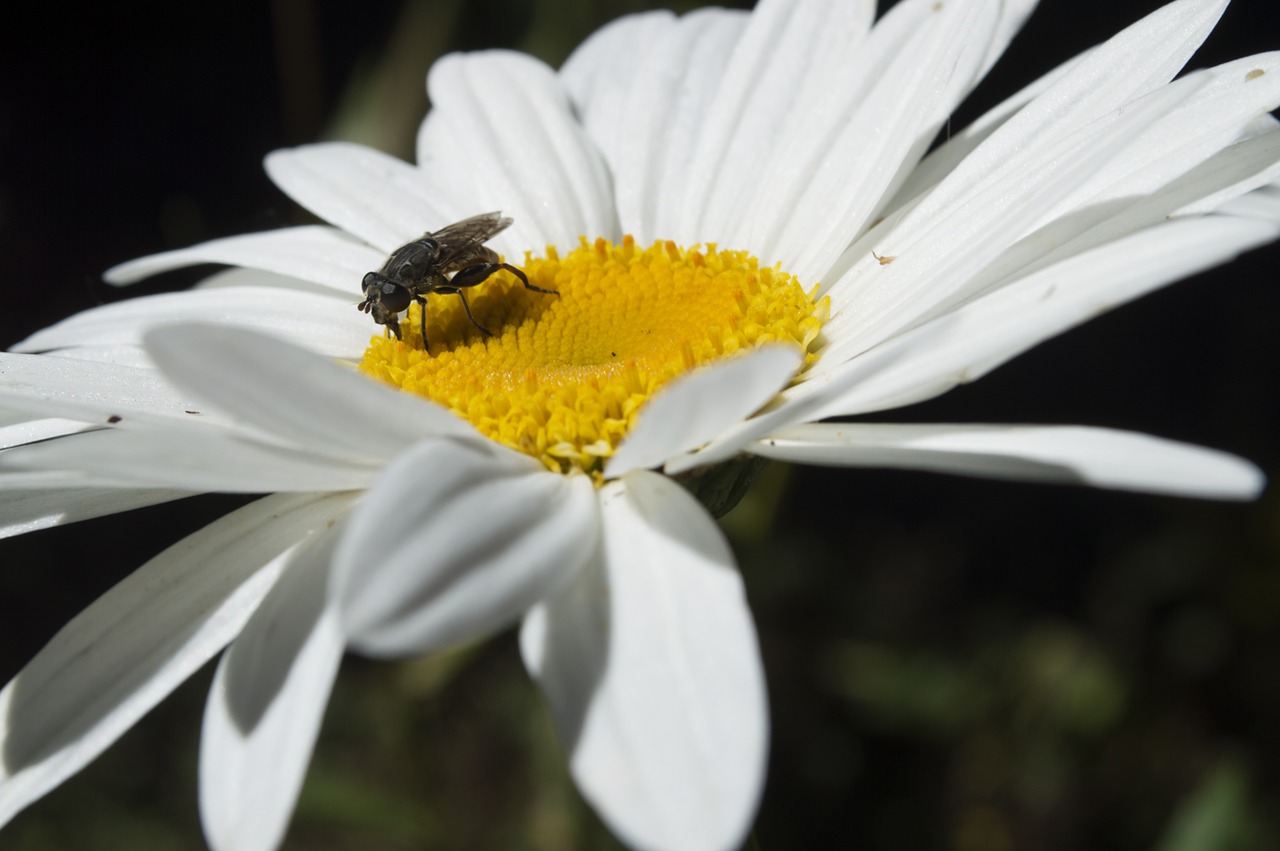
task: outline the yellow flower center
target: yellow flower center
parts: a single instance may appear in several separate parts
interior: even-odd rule
[[[698,366],[765,343],[789,342],[806,352],[806,364],[816,358],[810,351],[828,314],[829,302],[805,291],[794,277],[775,268],[759,268],[756,258],[744,252],[680,247],[663,241],[641,251],[629,235],[619,244],[586,241],[563,258],[549,245],[544,259],[526,255],[523,268],[533,286],[557,292],[553,295],[527,290],[515,276],[503,271],[465,292],[476,320],[493,333],[487,337],[469,321],[460,299],[452,295],[429,295],[426,329],[431,351],[423,351],[417,306],[413,304],[401,324],[403,341],[380,335],[373,338],[359,368],[367,374],[445,405],[473,423],[485,436],[539,459],[553,472],[587,472],[599,481],[601,468],[633,424],[639,409],[664,383]]]

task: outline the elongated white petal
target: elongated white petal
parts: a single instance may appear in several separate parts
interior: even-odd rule
[[[1195,210],[1211,210],[1280,176],[1280,132],[1273,132],[1239,142],[1221,151],[1153,193],[1134,202],[1119,201],[1092,206],[1050,224],[1013,245],[1000,257],[975,277],[968,287],[976,292],[991,291],[1029,276],[1033,272],[1061,262],[1066,258],[1108,245],[1145,229],[1160,225],[1170,219],[1191,214]]]
[[[360,651],[381,656],[416,654],[480,636],[515,622],[530,607],[572,577],[589,558],[598,557],[599,519],[593,486],[586,476],[568,478],[548,472],[531,459],[499,448],[442,439],[424,442],[394,461],[378,479],[355,514],[335,556],[336,582],[348,642]]]
[[[98,424],[137,420],[145,422],[170,422],[188,419],[203,412],[201,403],[174,388],[152,368],[127,367],[108,363],[0,352],[0,404],[11,410],[25,411],[38,418],[63,417]],[[205,416],[211,422],[220,421],[216,414]]]
[[[0,539],[30,532],[161,503],[189,496],[190,492],[170,490],[134,489],[59,488],[29,491],[0,489]]]
[[[890,352],[901,349],[902,355],[877,374],[858,381],[831,377],[785,391],[789,402],[810,396],[825,396],[829,403],[806,411],[803,420],[869,412],[901,406],[936,396],[961,383],[972,381],[1036,344],[1126,302],[1183,277],[1228,260],[1242,252],[1280,237],[1280,222],[1219,216],[1171,221],[1053,265],[903,335],[880,348]],[[849,362],[847,369],[859,369],[859,358]]]
[[[213,851],[273,851],[283,839],[307,768],[344,647],[337,619],[327,597],[330,560],[336,533],[330,529],[296,555],[220,661],[207,701],[200,747],[200,812],[206,835]]]
[[[866,87],[824,85],[821,101],[811,106],[798,106],[797,116],[829,116],[825,119],[794,121],[774,155],[776,161],[763,165],[760,203],[750,205],[751,220],[730,244],[752,245],[769,261],[777,260],[804,281],[821,280],[855,234],[863,230],[920,158],[939,127],[977,80],[1000,22],[1000,4],[980,2],[931,3],[926,0],[908,0],[893,9],[874,30],[865,49],[849,48],[835,67],[825,71],[829,79],[866,79]],[[852,102],[831,104],[833,90],[850,92]]]
[[[4,427],[26,423],[32,419],[31,415],[23,411],[16,410],[0,405],[0,427]]]
[[[1134,433],[1088,427],[919,424],[818,423],[792,427],[750,446],[750,452],[766,457],[812,464],[916,469],[993,478],[1071,483],[1117,489],[1219,499],[1252,499],[1260,493],[1266,479],[1258,468],[1247,461],[1223,452]]]
[[[1242,60],[1194,74],[1169,87],[1197,86],[1196,90],[1172,111],[1146,129],[1126,149],[1058,201],[1055,208],[1040,218],[1045,223],[1014,244],[963,286],[969,293],[977,293],[1068,256],[1122,237],[1177,215],[1208,211],[1273,179],[1280,171],[1280,136],[1272,123],[1257,124],[1251,117],[1280,101],[1280,73],[1276,73],[1280,54]],[[847,328],[849,318],[835,315],[831,329]],[[934,314],[948,308],[945,304],[934,308]],[[1239,140],[1244,127],[1247,138]]]
[[[376,473],[376,465],[368,461],[344,460],[268,443],[228,431],[192,424],[187,427],[103,429],[10,449],[0,455],[0,472],[17,470],[66,472],[68,480],[50,482],[48,486],[117,486],[129,488],[177,489],[198,492],[254,493],[351,490],[366,487]],[[42,487],[38,481],[8,483],[10,487]]]
[[[21,490],[25,489],[38,490],[99,486],[104,487],[114,487],[120,484],[113,481],[96,479],[79,471],[48,470],[13,472],[6,471],[0,474],[0,490]]]
[[[362,240],[373,248],[364,250],[364,256],[374,258],[375,262],[362,261],[363,267],[352,280],[357,289],[364,273],[380,268],[392,251],[428,231],[437,230],[455,220],[438,202],[430,185],[418,168],[371,148],[346,142],[328,142],[275,151],[266,157],[264,164],[268,175],[279,188],[312,213]],[[302,275],[297,271],[281,269],[285,274]]]
[[[11,425],[0,426],[0,450],[16,446],[37,442],[80,432],[95,427],[82,421],[58,418],[44,418],[15,423]]]
[[[1163,115],[1186,96],[1184,89],[1163,88],[1096,123],[1065,137],[1041,159],[1003,170],[961,206],[931,224],[927,238],[900,248],[891,237],[878,249],[892,261],[848,272],[832,290],[833,310],[838,300],[848,308],[845,316],[829,323],[855,351],[865,350],[971,294],[975,276],[1025,233],[1026,223],[1034,221],[1141,134],[1146,125]]]
[[[108,282],[119,285],[129,284],[158,273],[201,263],[219,263],[254,268],[314,281],[339,291],[353,294],[360,293],[359,284],[365,272],[378,268],[385,260],[385,256],[336,229],[320,226],[305,226],[223,238],[186,248],[144,257],[121,264],[107,271],[104,276]]]
[[[209,322],[258,329],[326,356],[359,359],[376,327],[356,309],[350,299],[277,289],[238,287],[156,295],[123,301],[85,311],[42,330],[13,347],[12,351],[32,353],[77,346],[141,345],[143,334],[153,328],[182,323]]]
[[[913,220],[925,223],[987,181],[992,173],[1014,166],[1021,160],[1036,161],[1064,135],[1064,129],[1082,127],[1166,84],[1179,71],[1214,26],[1226,6],[1225,0],[1178,0],[1160,8],[1071,63],[1066,73],[1052,72],[1053,83],[1003,125],[941,183],[923,207],[913,213]]]
[[[974,294],[963,300],[972,301],[984,294],[1027,278],[1036,272],[1062,263],[1073,256],[1108,247],[1146,229],[1159,230],[1169,219],[1185,216],[1199,210],[1211,210],[1280,176],[1280,132],[1273,131],[1244,140],[1224,149],[1151,194],[1134,201],[1118,199],[1084,208],[1031,234],[1008,247],[998,258],[972,277],[963,289]],[[851,352],[860,351],[867,343],[849,328],[857,319],[850,316],[836,316],[825,327],[833,342],[823,350],[823,360],[810,375],[819,375],[839,370]],[[955,309],[955,305],[939,304],[924,314],[920,322]],[[1133,272],[1131,265],[1122,261],[1114,272]],[[1188,263],[1184,274],[1188,275],[1202,266]],[[1103,301],[1104,305],[1114,303],[1115,297]],[[1166,283],[1180,276],[1171,274]],[[1210,247],[1216,257],[1219,247]]]
[[[1146,128],[1195,91],[1195,85],[1160,91],[1208,33],[1226,5],[1222,0],[1180,0],[1162,8],[1088,53],[1033,101],[1007,121],[902,218],[890,220],[852,246],[858,260],[831,290],[833,316],[849,305],[858,318],[849,327],[869,345],[887,337],[961,288],[971,273],[1026,233],[1041,217],[1127,147]],[[943,281],[945,286],[917,290],[904,277],[919,283]],[[960,241],[962,257],[944,244],[950,237]],[[883,267],[870,252],[899,259]],[[918,264],[928,257],[934,264],[931,271]]]
[[[1197,48],[1227,5],[1219,0],[1184,0],[1166,5],[1099,46],[1073,58],[1005,101],[932,153],[910,176],[888,208],[895,212],[847,250],[833,268],[833,280],[852,268],[866,272],[878,262],[871,252],[894,256],[949,209],[975,208],[974,194],[999,171],[1018,167],[1018,163],[1044,161],[1046,152],[1067,129],[1081,127],[1167,83]],[[839,314],[845,303],[861,288],[836,286],[832,289],[833,314]],[[1151,147],[1184,141],[1180,132],[1158,140],[1148,133]],[[1130,149],[1141,156],[1147,147],[1136,143]],[[897,237],[894,247],[885,247],[891,233]],[[1036,220],[1028,219],[1022,227],[1030,227]]]
[[[1272,222],[1280,222],[1280,186],[1273,183],[1228,202],[1220,211],[1222,213]]]
[[[964,128],[952,133],[911,170],[893,198],[885,206],[886,211],[899,211],[936,185],[949,174],[992,134],[1027,104],[1053,85],[1088,55],[1087,51],[1068,60],[1001,102]],[[847,268],[845,255],[835,268],[842,272]]]
[[[605,162],[578,122],[563,86],[551,68],[528,56],[503,50],[468,54],[452,54],[439,60],[429,72],[428,89],[433,108],[422,127],[418,145],[421,166],[448,197],[475,205],[474,213],[501,208],[515,223],[492,244],[518,262],[524,249],[540,251],[548,244],[571,250],[582,235],[620,238]]]
[[[858,42],[869,22],[870,4],[814,0],[804,3],[764,2],[752,13],[721,78],[722,82],[709,103],[687,166],[688,181],[679,197],[666,201],[677,209],[662,224],[672,229],[668,236],[682,242],[712,241],[740,245],[734,225],[747,205],[745,195],[774,155],[776,142],[794,106],[829,83],[828,73],[843,44]]]
[[[347,512],[352,496],[270,496],[228,515],[164,551],[112,589],[64,627],[0,693],[0,825],[86,765],[234,637],[275,580],[285,552],[313,530],[325,527]]]
[[[666,477],[638,471],[602,489],[605,542],[605,562],[591,565],[568,589],[531,612],[521,632],[521,646],[526,665],[545,693],[579,788],[608,825],[630,847],[640,849],[737,849],[751,825],[763,784],[768,740],[768,706],[755,630],[732,555],[715,523],[688,493]]]
[[[1150,126],[1123,152],[1092,175],[1043,217],[1044,221],[1077,212],[1089,212],[1090,208],[1114,199],[1125,199],[1147,194],[1239,138],[1242,130],[1256,115],[1274,107],[1280,90],[1280,75],[1275,72],[1277,54],[1264,54],[1237,60],[1188,75],[1193,82],[1203,82],[1188,99]],[[1048,88],[1084,56],[1068,62],[997,107],[933,152],[912,174],[897,200],[899,204],[917,195],[951,169],[1018,108]]]
[[[359,288],[359,281],[340,291],[331,286],[283,274],[245,267],[230,267],[216,272],[202,279],[193,286],[192,290],[206,290],[245,287],[276,289],[332,296],[339,293],[346,297],[349,304]]]
[[[347,458],[386,460],[424,437],[444,434],[480,438],[470,425],[441,406],[391,388],[289,344],[255,332],[203,324],[192,324],[154,330],[146,336],[146,346],[159,368],[177,385],[189,388],[207,402],[242,422],[250,423],[273,440]]]
[[[601,97],[584,116],[586,127],[599,144],[612,169],[616,203],[622,228],[642,245],[677,234],[679,205],[670,202],[682,196],[689,179],[689,152],[694,146],[733,49],[748,18],[742,12],[710,8],[689,13],[668,27],[635,26],[635,39],[649,38],[651,29],[661,29],[663,36],[642,44],[630,43],[631,50],[619,49],[619,57],[630,57],[626,66],[611,64],[607,67],[617,75],[596,82],[595,92],[612,83],[610,97]]]
[[[53,350],[42,353],[44,357],[96,362],[118,366],[154,371],[154,365],[140,345],[121,344],[76,346]]]
[[[560,70],[559,76],[585,128],[606,160],[612,165],[619,162],[618,150],[630,129],[625,101],[620,95],[638,84],[636,71],[651,53],[669,41],[676,30],[677,19],[669,10],[656,10],[649,12],[623,16],[608,23],[593,33],[571,53]],[[426,160],[425,151],[419,150],[419,160]]]
[[[714,363],[685,375],[666,386],[645,405],[634,425],[605,467],[605,477],[616,478],[633,469],[659,466],[674,455],[692,450],[720,434],[731,425],[745,418],[763,406],[788,384],[803,363],[802,355],[792,346],[770,346],[756,349],[742,356]]]
[[[1192,92],[1170,112],[1151,124],[1130,146],[1096,172],[1043,216],[1046,222],[1087,206],[1098,205],[1117,199],[1126,199],[1151,193],[1241,138],[1251,120],[1280,105],[1280,52],[1243,58],[1190,74],[1169,84]]]

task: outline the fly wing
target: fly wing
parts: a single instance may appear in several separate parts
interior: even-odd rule
[[[476,249],[512,224],[513,220],[496,211],[471,217],[449,225],[437,231],[426,235],[438,243],[439,247],[436,257],[436,264],[442,271],[449,270],[456,264],[469,262]]]

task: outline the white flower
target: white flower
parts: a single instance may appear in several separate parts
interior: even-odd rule
[[[0,694],[0,823],[78,770],[229,641],[207,703],[200,762],[202,820],[215,849],[274,848],[284,834],[343,649],[388,656],[422,653],[522,622],[523,659],[547,696],[580,790],[622,840],[637,848],[733,848],[748,831],[763,786],[768,712],[755,632],[731,554],[709,514],[672,478],[740,455],[849,466],[891,466],[1225,498],[1252,498],[1263,484],[1254,466],[1228,455],[1139,435],[1079,427],[820,423],[931,398],[1106,309],[1280,236],[1280,134],[1268,111],[1280,103],[1280,60],[1269,53],[1172,79],[1217,20],[1225,2],[1176,1],[1022,91],[920,160],[941,124],[997,58],[1029,10],[1029,2],[905,0],[871,28],[869,3],[778,1],[746,14],[718,10],[625,17],[589,38],[558,74],[527,56],[503,52],[448,56],[433,68],[416,168],[356,145],[322,144],[272,154],[266,168],[282,190],[336,227],[301,227],[231,238],[128,263],[111,273],[118,283],[198,261],[243,266],[190,293],[146,298],[89,311],[36,334],[0,360],[5,526],[17,533],[204,491],[270,493],[159,555],[73,620]],[[642,407],[620,444],[532,436],[528,455],[510,449],[524,435],[493,425],[495,441],[436,403],[386,388],[333,361],[361,359],[373,326],[353,308],[362,276],[423,231],[493,208],[516,221],[491,243],[511,260],[601,237],[601,264],[660,239],[743,250],[829,296],[830,316],[815,339],[804,334],[821,303],[792,324],[798,345],[762,345],[675,378]],[[635,329],[635,305],[602,304],[599,317]],[[698,267],[727,255],[670,246],[665,254]],[[552,315],[574,301],[569,287],[529,309]],[[443,361],[437,356],[377,367],[391,374]],[[620,373],[609,363],[591,379],[606,383]],[[517,350],[543,346],[512,331]],[[475,413],[482,431],[503,415]]]

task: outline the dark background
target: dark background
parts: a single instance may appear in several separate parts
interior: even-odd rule
[[[1271,489],[1255,504],[1237,505],[875,471],[775,467],[726,524],[742,561],[769,673],[773,719],[772,768],[755,835],[759,847],[1196,849],[1280,848],[1280,500]],[[65,315],[124,295],[99,283],[104,268],[145,253],[302,220],[259,167],[267,151],[324,137],[354,138],[406,157],[426,103],[421,80],[430,60],[444,51],[508,45],[555,62],[605,19],[653,4],[602,0],[370,4],[280,1],[269,3],[114,4],[72,14],[52,4],[26,6],[38,23],[5,25],[0,45],[0,345],[8,345]],[[346,662],[287,847],[342,849],[615,847],[573,790],[510,633],[465,653],[400,665]],[[1280,476],[1280,338],[1275,246],[1109,314],[940,399],[896,413],[901,420],[1078,423],[1126,428],[1227,449]],[[0,849],[201,848],[194,791],[196,735],[210,672],[206,669],[87,770],[0,831]],[[205,497],[0,542],[0,682],[8,679],[74,613],[160,549],[245,500]],[[1121,0],[1104,8],[1049,0],[953,124],[958,127],[1042,72],[1155,8],[1156,2]],[[1192,67],[1280,47],[1280,25],[1271,0],[1237,0]],[[182,287],[208,271],[198,270],[147,283],[129,294]]]

